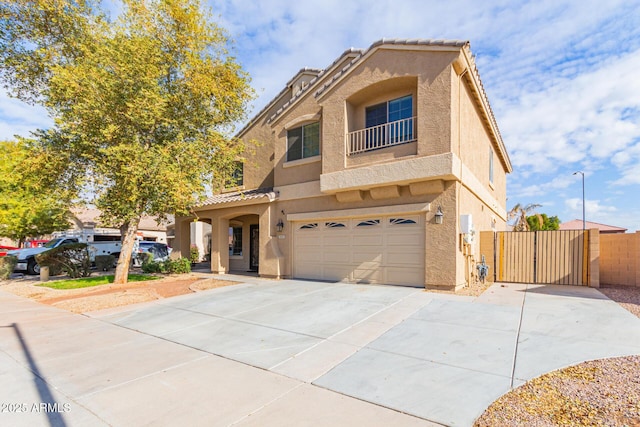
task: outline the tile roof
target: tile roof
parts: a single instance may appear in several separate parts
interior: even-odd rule
[[[71,211],[74,217],[84,226],[91,226],[91,225],[99,227],[112,228],[104,223],[103,224],[100,217],[101,213],[100,209],[92,208],[73,208]],[[141,218],[138,228],[139,230],[160,231],[166,230],[166,226],[174,221],[173,215],[168,215],[166,221],[161,221],[154,217],[143,215]]]
[[[623,233],[628,230],[625,228],[586,221],[585,223],[586,229],[598,229],[602,232],[616,232]],[[576,219],[561,223],[559,227],[560,230],[581,230],[583,227],[583,221],[580,219]]]
[[[229,203],[248,200],[259,199],[263,197],[268,197],[270,201],[275,199],[277,195],[273,190],[273,188],[262,188],[253,190],[232,192],[215,195],[207,199],[197,206],[200,207],[212,205]]]
[[[396,45],[407,46],[411,45],[434,46],[439,46],[462,47],[468,45],[469,41],[451,40],[419,39],[383,39],[374,42],[368,49],[357,49],[351,48],[347,50],[341,55],[328,67],[320,72],[317,77],[310,81],[308,86],[296,94],[285,104],[280,108],[268,119],[268,123],[274,120],[292,104],[304,93],[309,89],[326,73],[349,56],[353,56],[352,60],[334,74],[320,87],[314,92],[314,96],[318,97],[337,81],[343,75],[363,58],[369,52],[383,45]]]

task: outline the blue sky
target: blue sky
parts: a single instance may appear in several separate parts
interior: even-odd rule
[[[250,75],[258,96],[253,105],[253,113],[257,112],[283,88],[285,83],[302,67],[325,68],[348,47],[365,48],[380,38],[439,38],[469,40],[488,96],[514,167],[514,172],[508,176],[508,209],[517,203],[535,203],[543,205],[538,210],[566,221],[582,217],[582,196],[581,177],[572,173],[581,169],[585,174],[587,220],[640,230],[640,60],[640,1],[546,0],[528,2],[507,0],[420,0],[370,1],[350,0],[209,0],[208,5],[234,41],[233,53]],[[45,112],[0,95],[0,140],[51,124]]]

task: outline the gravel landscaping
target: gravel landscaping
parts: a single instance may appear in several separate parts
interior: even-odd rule
[[[612,426],[640,427],[640,355],[591,361],[542,375],[511,391],[495,401],[475,423],[475,427],[504,426]],[[605,295],[635,315],[640,318],[640,288],[624,286],[605,286],[599,289]]]

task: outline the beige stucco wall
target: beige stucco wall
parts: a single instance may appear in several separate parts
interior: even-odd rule
[[[458,76],[452,68],[451,80],[452,86],[452,114],[451,118],[452,130],[452,151],[458,155],[462,162],[485,188],[492,197],[506,205],[506,180],[507,168],[497,155],[499,148],[493,143],[487,123],[483,119],[477,103],[473,96],[467,79],[463,76]],[[493,182],[490,181],[489,156],[493,155]]]
[[[604,284],[617,285],[640,286],[640,232],[635,233],[619,234],[600,234],[600,258],[599,262],[600,276],[600,283]]]
[[[460,213],[471,213],[476,230],[491,230],[493,220],[498,231],[504,229],[506,217],[506,167],[495,157],[494,162],[494,183],[488,183],[488,158],[491,139],[488,128],[481,118],[474,98],[464,80],[455,71],[451,63],[461,56],[458,50],[427,51],[384,47],[371,52],[318,97],[314,87],[292,101],[292,106],[272,118],[285,101],[281,99],[242,133],[242,139],[258,141],[259,145],[247,155],[244,178],[244,189],[253,189],[274,186],[281,196],[275,201],[262,200],[199,208],[197,216],[211,222],[213,243],[211,265],[214,272],[249,269],[249,223],[260,224],[260,275],[271,277],[290,277],[292,270],[292,223],[286,219],[291,215],[329,211],[337,215],[346,210],[360,209],[374,215],[390,206],[425,205],[425,286],[449,288],[464,285],[469,274],[469,253],[479,259],[479,235],[470,252],[461,242]],[[413,96],[417,141],[411,143],[348,157],[345,152],[345,136],[347,132],[364,128],[365,107],[409,94]],[[286,162],[287,130],[314,121],[320,121],[321,142],[320,157]],[[230,221],[242,221],[244,241],[243,257],[228,259],[228,229]],[[445,215],[443,224],[435,224],[434,214],[440,205]],[[317,84],[319,88],[337,74],[325,73]],[[182,222],[176,220],[176,237],[184,233]],[[279,219],[286,227],[279,233],[274,229]],[[188,244],[179,243],[178,253],[188,249]]]
[[[418,138],[417,155],[420,156],[444,153],[450,151],[450,75],[451,63],[458,54],[453,52],[419,52],[381,49],[376,51],[368,58],[351,71],[348,78],[338,82],[320,97],[319,101],[323,111],[323,159],[322,172],[327,173],[342,170],[346,167],[345,144],[345,132],[362,128],[364,109],[368,106],[403,95],[414,94],[414,108],[417,115],[416,131]],[[375,88],[384,88],[385,92],[380,92]],[[417,82],[414,89],[413,82]]]
[[[275,185],[278,186],[318,180],[322,170],[322,154],[325,150],[325,140],[324,133],[325,121],[320,107],[313,96],[308,96],[300,101],[294,108],[280,116],[277,121],[271,124],[275,146],[275,153],[273,165],[275,177]],[[287,130],[318,121],[320,122],[320,156],[295,161],[287,162]]]

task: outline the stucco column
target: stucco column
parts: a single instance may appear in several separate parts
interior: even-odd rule
[[[265,205],[263,212],[260,215],[259,223],[260,231],[259,274],[261,277],[278,278],[282,277],[284,269],[284,257],[279,246],[279,240],[275,229],[278,218],[276,214],[277,210],[275,204]]]
[[[229,271],[229,220],[225,218],[221,218],[214,216],[211,220],[212,229],[211,234],[212,241],[211,244],[211,269],[212,273],[223,274]]]
[[[450,181],[445,183],[445,190],[430,203],[430,211],[426,213],[425,270],[425,287],[430,288],[436,288],[452,290],[464,280],[464,264],[459,265],[460,261],[458,251],[458,224],[456,204],[456,182]],[[443,224],[436,224],[435,215],[439,205],[444,214]]]
[[[176,219],[175,228],[175,236],[172,251],[171,258],[189,257],[190,237],[190,228],[191,218],[182,218],[180,219]]]

